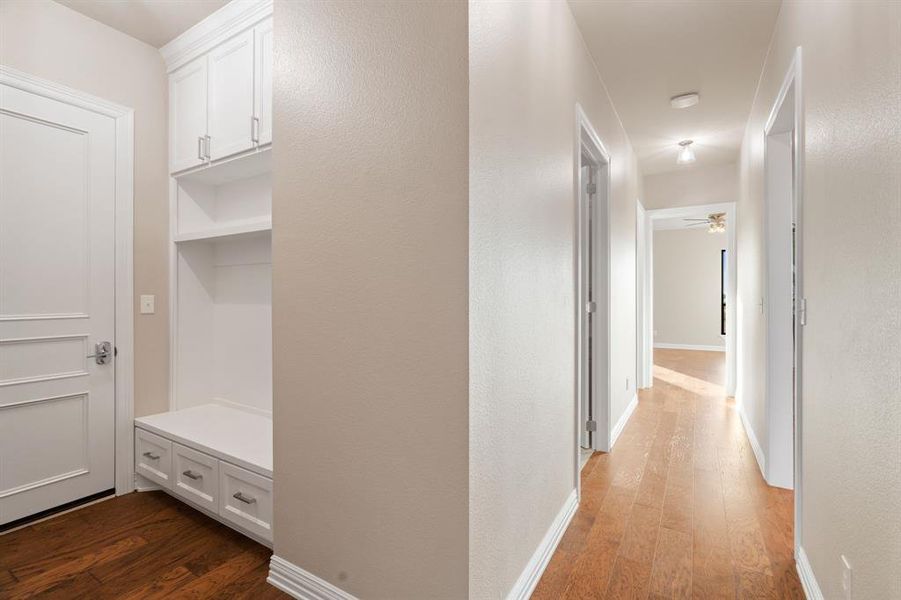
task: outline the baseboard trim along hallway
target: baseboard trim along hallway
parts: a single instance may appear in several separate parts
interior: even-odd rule
[[[612,430],[611,435],[610,448],[612,449],[628,422],[635,410],[638,404],[638,395],[636,393],[620,418]]]
[[[808,600],[824,600],[824,596],[821,591],[805,551],[802,546],[798,551],[796,558],[796,566],[800,581]]]
[[[272,585],[291,596],[300,600],[358,600],[355,596],[312,574],[292,563],[273,554],[270,561],[270,569],[267,581]]]
[[[686,350],[703,351],[725,352],[725,346],[705,345],[682,344],[662,343],[655,343],[653,348],[664,349]]]
[[[766,459],[755,433],[745,412],[743,405],[736,398],[737,410],[743,427],[763,478],[767,481]]]
[[[542,576],[552,556],[577,510],[579,503],[577,492],[574,488],[526,566],[507,596],[507,600],[528,600]]]

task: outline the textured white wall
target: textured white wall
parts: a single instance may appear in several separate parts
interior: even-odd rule
[[[644,176],[642,203],[647,210],[729,202],[735,202],[739,196],[738,179],[738,164],[733,164],[707,166],[689,165],[672,171]]]
[[[720,334],[720,278],[720,252],[726,248],[726,234],[711,234],[703,227],[690,229],[670,230],[654,231],[653,250],[654,257],[653,274],[654,311],[653,326],[656,333],[654,343],[714,346],[725,349],[725,337]]]
[[[804,294],[808,300],[808,323],[803,332],[802,390],[803,461],[802,542],[825,598],[843,598],[840,554],[847,556],[854,570],[853,598],[901,598],[901,392],[901,92],[901,4],[894,2],[809,2],[789,0],[783,3],[742,148],[738,243],[740,314],[740,388],[737,395],[757,428],[763,426],[764,322],[756,304],[763,295],[763,128],[797,45],[803,48],[803,87],[806,127],[802,237]]]
[[[465,3],[315,2],[280,1],[275,4],[273,275],[275,553],[359,597],[391,600],[467,597],[468,531],[468,118],[467,7]]]
[[[635,391],[635,221],[638,178],[632,150],[586,49],[566,2],[473,2],[470,9],[470,597],[481,600],[498,599],[506,596],[574,487],[575,405],[575,155],[576,102],[580,103],[612,155],[612,338],[613,424],[618,420]]]

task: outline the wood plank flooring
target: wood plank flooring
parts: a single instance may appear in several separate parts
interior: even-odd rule
[[[29,598],[151,599],[156,598],[252,598],[261,600],[289,597],[266,583],[270,550],[207,517],[161,492],[135,493],[98,503],[0,536],[0,598],[14,600]]]
[[[640,403],[611,454],[595,453],[582,470],[582,503],[533,595],[533,600],[565,599],[804,599],[793,561],[793,492],[767,486],[762,477],[731,398],[727,400],[723,393],[724,357],[722,353],[655,349],[654,387],[640,392]]]

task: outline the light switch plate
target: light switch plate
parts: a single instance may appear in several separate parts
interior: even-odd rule
[[[140,314],[155,314],[155,295],[140,295]]]

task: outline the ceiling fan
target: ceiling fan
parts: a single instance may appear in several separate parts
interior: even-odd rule
[[[725,231],[726,223],[725,217],[727,213],[721,212],[718,213],[712,213],[707,216],[707,218],[684,218],[683,221],[691,222],[685,225],[686,227],[707,226],[709,233],[720,233]]]

